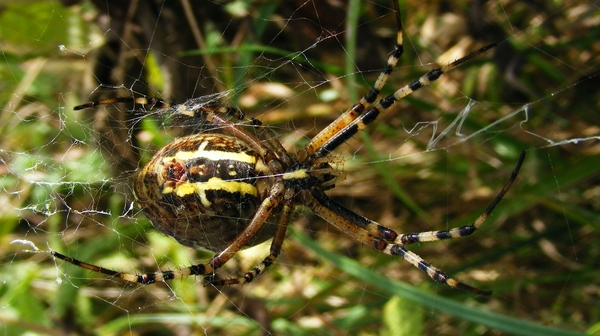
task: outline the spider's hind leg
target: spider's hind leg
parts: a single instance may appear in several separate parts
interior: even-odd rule
[[[399,256],[427,274],[429,277],[437,282],[443,283],[451,287],[468,291],[478,295],[484,295],[489,296],[491,292],[478,289],[462,283],[455,279],[448,276],[444,272],[428,263],[422,258],[413,252],[407,250],[398,238],[393,242],[383,237],[394,238],[399,236],[396,232],[351,211],[336,203],[320,191],[315,190],[310,193],[314,196],[310,203],[310,207],[316,214],[356,240],[365,244],[388,255]],[[379,230],[378,234],[373,233],[374,230]]]
[[[406,245],[417,242],[428,242],[458,238],[470,235],[482,225],[511,187],[517,176],[525,157],[525,152],[522,152],[516,165],[509,179],[502,189],[485,211],[470,225],[448,230],[432,231],[417,233],[399,234],[392,230],[383,226],[376,222],[355,213],[345,208],[326,196],[324,192],[317,189],[311,190],[310,207],[315,213],[345,233],[353,237],[357,240],[388,255],[399,256],[427,274],[432,279],[438,282],[446,284],[451,287],[468,291],[478,295],[490,295],[491,291],[480,290],[460,282],[448,276],[444,272],[427,262],[417,254],[406,249]]]
[[[274,264],[281,251],[290,217],[291,212],[293,208],[290,204],[284,204],[279,220],[278,226],[270,248],[270,254],[259,264],[249,271],[245,273],[243,277],[239,277],[227,279],[212,279],[208,281],[207,285],[212,285],[217,287],[243,284],[252,282],[259,275],[263,273]]]
[[[42,252],[46,252],[57,258],[74,265],[91,271],[119,278],[132,283],[136,283],[146,285],[158,282],[162,282],[178,278],[182,278],[194,275],[211,275],[214,271],[214,267],[210,264],[199,264],[177,270],[172,270],[161,272],[138,274],[133,274],[121,272],[84,262],[79,260],[62,254],[52,250]]]

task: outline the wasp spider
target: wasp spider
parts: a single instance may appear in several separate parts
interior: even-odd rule
[[[445,73],[496,46],[491,44],[451,63],[430,71],[417,80],[401,88],[385,98],[379,99],[379,93],[403,52],[402,32],[398,4],[394,1],[397,26],[397,42],[384,69],[368,94],[315,136],[295,155],[287,152],[272,133],[257,120],[251,119],[244,125],[235,119],[244,119],[242,112],[234,108],[208,103],[206,98],[191,99],[182,104],[171,106],[159,100],[140,98],[116,98],[100,100],[75,107],[76,110],[106,104],[130,102],[168,109],[171,113],[207,123],[216,129],[215,133],[200,133],[178,138],[157,152],[138,174],[134,186],[135,197],[142,211],[152,222],[157,229],[186,246],[213,250],[215,254],[210,261],[181,269],[136,275],[110,270],[74,259],[54,251],[49,252],[55,257],[84,268],[139,284],[149,284],[192,275],[207,276],[213,285],[228,285],[249,283],[271,266],[280,254],[291,212],[296,205],[306,206],[319,216],[360,242],[389,255],[399,256],[424,272],[433,280],[480,295],[490,295],[490,291],[479,290],[455,280],[407,249],[408,244],[458,238],[470,235],[479,228],[512,185],[524,159],[523,152],[507,183],[485,211],[470,225],[448,230],[400,234],[341,206],[326,195],[325,191],[333,187],[338,173],[332,166],[330,153],[389,109],[400,100],[436,80]],[[270,253],[259,265],[238,278],[219,280],[210,277],[242,248],[258,244],[272,238]],[[275,221],[277,225],[264,225],[268,221]]]

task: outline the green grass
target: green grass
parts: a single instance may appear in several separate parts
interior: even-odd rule
[[[471,285],[494,292],[491,298],[482,298],[438,284],[407,263],[375,251],[338,232],[305,209],[298,209],[278,263],[254,284],[216,290],[193,278],[144,287],[129,285],[49,258],[45,253],[32,254],[10,241],[23,239],[105,267],[134,272],[183,267],[210,255],[188,249],[155,231],[133,204],[129,185],[136,168],[173,137],[189,130],[159,113],[127,113],[127,106],[74,112],[71,107],[94,98],[135,94],[158,95],[179,101],[228,89],[230,101],[250,116],[267,122],[289,149],[302,144],[366,92],[386,60],[394,40],[395,24],[388,2],[350,1],[347,8],[324,7],[284,2],[263,6],[234,1],[223,7],[214,1],[194,10],[207,48],[198,49],[183,12],[177,12],[181,22],[162,21],[153,35],[152,56],[143,55],[148,46],[142,26],[131,26],[133,34],[118,31],[119,13],[111,12],[111,30],[97,29],[91,4],[68,8],[49,2],[8,5],[0,15],[3,55],[0,61],[0,186],[1,253],[0,320],[6,334],[99,334],[294,334],[305,335],[364,334],[397,335],[432,334],[492,335],[600,333],[598,262],[600,253],[598,105],[597,77],[587,80],[585,75],[598,71],[600,29],[594,23],[598,16],[585,2],[555,3],[534,9],[519,1],[489,2],[480,13],[472,2],[437,3],[405,1],[401,3],[406,52],[382,93],[388,94],[434,67],[433,61],[449,62],[456,57],[436,58],[449,49],[465,53],[495,40],[500,47],[452,71],[432,88],[419,91],[338,150],[347,178],[328,193],[338,202],[401,233],[445,229],[467,224],[480,214],[509,177],[521,150],[527,150],[527,159],[514,186],[479,232],[462,240],[410,246],[431,263]],[[224,277],[241,273],[267,254],[268,244],[246,251],[223,268]],[[451,126],[459,113],[476,100],[457,135],[453,129],[434,143],[431,123],[416,129],[418,122],[437,122],[437,135]],[[274,95],[265,84],[278,85],[292,94]],[[484,18],[470,23],[484,25],[468,28],[469,15]],[[154,27],[153,17],[146,12],[144,19]],[[168,19],[170,7],[161,12],[161,19]],[[206,56],[213,61],[213,69],[205,65]],[[178,33],[163,35],[163,27]]]

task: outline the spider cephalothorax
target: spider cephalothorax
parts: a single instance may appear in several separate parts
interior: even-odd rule
[[[291,213],[295,205],[302,205],[355,239],[386,254],[399,256],[428,274],[433,280],[478,294],[489,295],[490,291],[482,291],[459,282],[428,263],[405,247],[410,244],[457,238],[470,235],[485,221],[513,183],[524,159],[523,152],[507,183],[485,211],[470,225],[448,230],[400,234],[341,206],[326,195],[325,191],[334,187],[334,182],[342,174],[335,169],[336,164],[332,152],[406,96],[438,79],[441,75],[496,46],[491,44],[453,62],[431,71],[385,98],[378,100],[379,93],[403,51],[401,26],[398,5],[394,2],[398,29],[397,42],[382,72],[369,93],[314,137],[295,156],[288,153],[270,130],[255,119],[238,122],[245,119],[242,113],[235,108],[207,103],[206,99],[196,98],[172,107],[160,100],[140,98],[120,98],[106,99],[78,106],[75,109],[122,102],[132,102],[162,108],[174,115],[201,121],[215,127],[215,133],[200,133],[178,138],[157,152],[139,172],[134,185],[135,196],[140,207],[157,229],[186,246],[207,249],[216,252],[211,261],[178,270],[136,275],[109,270],[74,259],[53,251],[51,255],[82,267],[137,283],[145,284],[193,275],[212,277],[215,271],[228,261],[242,248],[255,245],[272,238],[270,253],[260,264],[239,278],[223,280],[210,280],[213,285],[228,285],[251,282],[257,275],[273,264],[281,250]]]

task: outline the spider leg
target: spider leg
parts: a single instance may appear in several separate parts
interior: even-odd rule
[[[81,261],[52,250],[48,252],[54,257],[82,268],[95,272],[119,278],[129,282],[142,284],[144,285],[171,280],[177,278],[182,278],[194,275],[208,275],[214,273],[214,268],[209,264],[200,264],[180,269],[161,272],[147,273],[137,275],[133,274],[115,271],[106,268]]]
[[[316,188],[312,189],[307,201],[313,212],[338,228],[343,232],[370,246],[387,254],[400,256],[413,265],[426,273],[429,277],[438,282],[444,283],[452,287],[469,291],[479,295],[490,295],[491,291],[483,291],[464,284],[448,276],[439,269],[431,265],[416,254],[408,250],[403,246],[418,242],[429,242],[447,239],[454,239],[470,235],[483,224],[510,188],[515,180],[525,158],[525,152],[522,152],[516,165],[507,183],[489,206],[471,225],[453,229],[418,233],[399,234],[392,230],[383,226],[376,222],[357,214],[333,201],[322,191]]]
[[[241,249],[246,245],[251,238],[255,236],[258,231],[262,228],[273,209],[277,207],[282,202],[285,191],[285,187],[282,179],[280,178],[275,180],[274,184],[270,191],[268,196],[264,198],[261,204],[256,211],[250,222],[227,247],[212,258],[208,264],[212,265],[215,269],[219,268],[228,261]]]
[[[359,241],[389,255],[399,256],[427,274],[432,279],[437,282],[443,283],[451,287],[468,291],[478,295],[483,295],[487,296],[491,295],[491,291],[484,291],[462,283],[455,279],[450,277],[442,271],[427,262],[415,253],[407,250],[402,243],[397,241],[391,242],[384,239],[379,235],[374,235],[361,224],[367,223],[371,226],[375,226],[397,235],[395,232],[375,222],[361,216],[339,205],[337,207],[330,207],[333,201],[323,194],[317,197],[313,196],[320,193],[311,191],[313,197],[309,197],[308,204],[313,212],[330,223]],[[322,205],[323,197],[327,198],[330,202]],[[339,209],[344,210],[338,214]],[[358,218],[360,223],[355,222]]]
[[[228,118],[236,118],[240,120],[244,119],[245,115],[239,109],[228,106],[223,106],[217,105],[213,102],[207,102],[205,97],[199,97],[190,99],[181,104],[173,105],[174,113],[196,118],[202,118],[206,115],[213,113],[224,115]],[[170,107],[169,105],[164,107]]]
[[[420,242],[428,242],[465,237],[475,232],[486,220],[508,191],[514,182],[525,158],[525,151],[521,152],[517,164],[507,182],[502,189],[482,214],[470,225],[448,230],[441,230],[416,233],[410,233],[399,235],[394,231],[383,226],[365,217],[358,215],[351,211],[340,205],[330,198],[321,190],[311,190],[312,196],[322,205],[330,209],[339,215],[344,217],[355,226],[359,227],[367,232],[371,235],[389,242],[393,241],[398,244],[405,245]],[[346,229],[340,228],[344,232],[351,235],[354,234],[353,228]]]
[[[237,137],[242,141],[246,143],[256,150],[263,159],[268,162],[277,163],[273,159],[277,156],[274,151],[267,148],[256,137],[240,127],[230,120],[231,116],[242,120],[245,116],[241,111],[235,108],[223,106],[210,106],[203,97],[188,100],[184,103],[173,106],[173,114],[177,114],[193,118],[199,118],[213,124],[225,132]],[[103,99],[73,107],[75,111],[96,106],[110,104],[125,102],[132,102],[143,105],[151,105],[151,107],[166,108],[170,107],[169,104],[156,98],[144,98],[116,97],[118,98]],[[250,121],[254,127],[258,128],[265,129],[258,120],[252,119]],[[272,169],[277,173],[283,173],[283,168],[275,165]]]
[[[270,151],[275,153],[278,159],[287,167],[291,166],[293,162],[292,158],[288,154],[286,150],[283,146],[278,140],[277,137],[273,131],[267,127],[264,126],[260,120],[253,118],[250,121],[251,125],[257,130],[258,135],[261,140],[262,145],[269,149]]]
[[[274,183],[269,195],[263,201],[250,222],[245,228],[234,240],[227,248],[216,255],[207,263],[194,265],[177,270],[140,274],[138,275],[111,270],[75,259],[55,251],[50,250],[49,253],[55,257],[82,268],[95,272],[119,278],[129,282],[147,285],[157,282],[162,282],[178,278],[182,278],[194,275],[210,275],[232,258],[262,227],[274,208],[278,206],[281,201],[285,188],[281,179]],[[279,232],[277,237],[282,241],[285,234],[285,226],[283,232]]]
[[[349,139],[376,119],[380,114],[388,110],[401,99],[428,85],[437,80],[444,74],[473,58],[496,46],[496,43],[492,43],[481,48],[453,62],[432,70],[413,82],[399,89],[392,94],[382,99],[376,104],[368,109],[356,119],[334,132],[332,136],[324,140],[319,148],[315,149],[311,157],[315,159],[327,156],[331,152]]]
[[[106,105],[120,103],[132,103],[142,105],[150,105],[150,108],[168,108],[170,105],[166,102],[157,98],[147,98],[141,97],[137,98],[129,97],[116,97],[114,98],[101,99],[94,101],[90,102],[76,106],[72,109],[76,111],[81,110],[87,108],[91,108],[102,105]]]
[[[178,114],[194,118],[200,118],[218,127],[219,129],[236,137],[250,146],[262,157],[264,161],[269,163],[269,166],[275,174],[283,173],[283,168],[277,159],[277,154],[281,154],[278,148],[271,149],[267,147],[255,136],[246,130],[241,128],[229,119],[226,110],[233,108],[220,107],[225,110],[217,110],[186,102],[186,103],[175,106],[174,114]],[[251,122],[255,128],[265,129],[260,121],[253,119]],[[237,109],[232,110],[239,111]]]
[[[291,205],[285,204],[283,208],[275,235],[272,241],[270,249],[270,253],[259,265],[255,266],[252,270],[245,273],[243,277],[239,278],[224,279],[212,281],[209,284],[219,287],[220,286],[225,286],[249,283],[253,281],[257,276],[263,273],[274,264],[281,251],[289,221],[290,215],[293,208]]]
[[[171,104],[158,98],[152,97],[153,98],[137,97],[117,97],[113,98],[102,99],[75,106],[72,110],[81,110],[87,108],[91,108],[103,105],[122,103],[131,103],[141,105],[149,105],[150,109],[158,108],[159,109],[163,109],[171,107]],[[209,102],[206,101],[205,97],[201,97],[199,98],[191,99],[182,104],[176,105],[174,106],[178,109],[187,110],[210,111],[224,114],[230,117],[235,117],[241,120],[245,118],[245,115],[239,110],[233,107],[221,106],[214,106]]]
[[[525,158],[525,151],[522,151],[516,165],[507,182],[503,188],[482,214],[470,225],[448,230],[432,231],[427,232],[403,234],[399,239],[403,244],[409,244],[419,242],[428,242],[441,240],[458,238],[470,235],[482,225],[491,214],[494,209],[499,203],[510,188],[515,180]]]
[[[388,59],[385,67],[380,74],[368,94],[361,98],[359,102],[346,111],[312,138],[310,142],[304,147],[304,154],[308,156],[312,155],[316,149],[320,148],[329,138],[333,136],[346,126],[359,117],[362,112],[374,103],[400,58],[403,53],[403,39],[402,26],[398,1],[392,1],[395,8],[395,17],[397,25],[396,44]],[[304,159],[302,156],[300,160]]]

